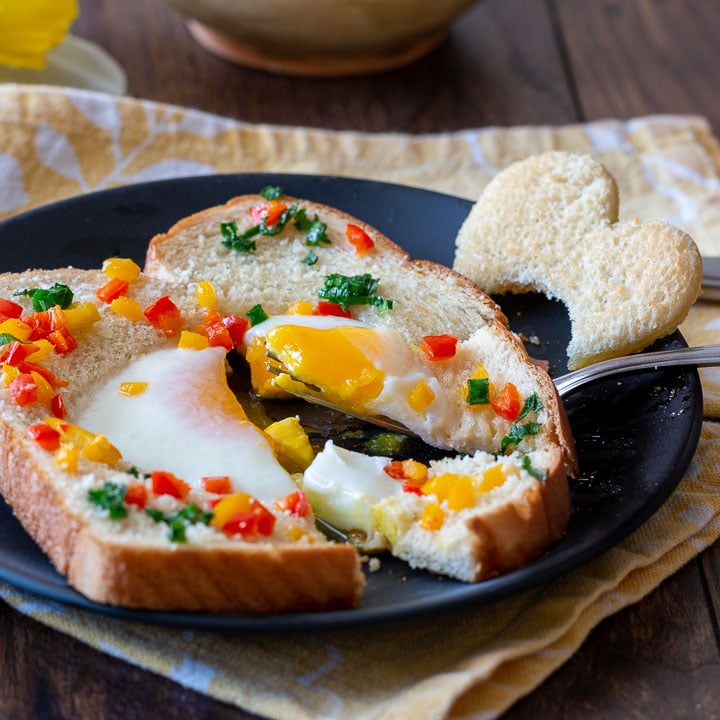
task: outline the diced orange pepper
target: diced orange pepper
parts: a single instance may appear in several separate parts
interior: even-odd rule
[[[366,253],[374,247],[374,242],[366,232],[358,226],[353,224],[348,224],[346,227],[346,236],[349,242],[355,247],[357,254],[362,255]]]
[[[208,492],[218,494],[230,494],[232,491],[232,485],[229,476],[209,476],[207,477],[202,477],[201,482],[202,488]]]
[[[114,300],[126,294],[129,288],[129,284],[127,280],[122,279],[118,277],[114,277],[96,291],[96,296],[101,302],[109,304]]]
[[[145,485],[141,483],[128,484],[124,500],[125,500],[125,503],[135,505],[142,510],[146,506],[148,497],[148,491]]]
[[[208,338],[209,343],[211,347],[222,347],[229,351],[234,347],[234,343],[230,333],[225,325],[222,316],[215,310],[209,309],[204,312],[202,320],[203,326]]]
[[[250,214],[252,221],[255,225],[260,224],[263,220],[266,226],[272,226],[279,220],[281,215],[287,208],[286,204],[276,200],[270,200],[250,209]]]
[[[512,383],[508,381],[500,390],[495,397],[491,399],[491,405],[497,414],[503,418],[511,422],[516,420],[522,408],[522,404],[519,392],[516,386]]]
[[[53,344],[56,353],[63,356],[68,354],[77,347],[77,341],[65,326],[53,331],[47,335],[47,339]]]

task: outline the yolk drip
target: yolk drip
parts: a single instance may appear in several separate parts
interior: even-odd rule
[[[285,365],[293,376],[304,383],[319,387],[328,401],[343,407],[359,406],[376,398],[382,392],[385,375],[372,361],[370,357],[380,357],[388,351],[378,333],[366,328],[347,326],[325,329],[288,325],[274,327],[268,332],[265,339],[268,351]]]

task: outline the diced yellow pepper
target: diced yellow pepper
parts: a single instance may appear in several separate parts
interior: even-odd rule
[[[450,485],[457,476],[451,473],[445,473],[433,477],[421,486],[421,490],[424,495],[433,495],[437,496],[439,500],[444,500],[448,497]]]
[[[74,303],[64,311],[67,321],[68,330],[75,331],[89,327],[102,318],[96,305],[89,301],[79,301]]]
[[[424,379],[421,379],[407,397],[407,403],[415,412],[419,413],[426,409],[435,398],[435,395],[432,390]]]
[[[471,379],[485,379],[489,377],[489,376],[485,368],[482,364],[478,364],[474,372],[471,376]]]
[[[9,387],[12,382],[20,373],[19,367],[6,364],[3,364],[2,369],[2,377],[3,383],[5,387]]]
[[[32,333],[32,328],[20,319],[10,318],[0,323],[0,333],[5,334],[9,334],[16,338],[22,342],[26,342]]]
[[[136,322],[141,321],[144,317],[143,307],[139,302],[131,298],[125,296],[121,296],[113,300],[110,305],[110,309],[117,314],[130,320]]]
[[[441,507],[435,503],[432,502],[427,504],[422,513],[420,524],[421,528],[425,530],[432,531],[439,530],[442,526],[445,518],[445,514]]]
[[[289,306],[287,310],[287,314],[296,315],[312,315],[313,311],[313,306],[311,302],[307,301],[297,301]]]
[[[274,447],[278,460],[288,472],[303,472],[314,459],[314,454],[308,437],[297,416],[278,421],[266,427],[265,432],[274,440]]]
[[[148,387],[148,382],[121,382],[118,391],[121,395],[128,396],[135,396],[144,393]]]
[[[128,282],[129,283],[134,282],[139,276],[141,271],[140,268],[132,259],[126,258],[113,257],[105,260],[102,267],[103,271],[109,279],[117,278]]]
[[[182,330],[178,342],[178,347],[184,349],[201,350],[209,347],[209,342],[208,337],[197,332]]]
[[[37,388],[37,398],[40,403],[49,404],[56,391],[48,381],[39,373],[35,371],[31,371],[31,376],[33,379]]]
[[[40,339],[33,342],[33,344],[37,349],[27,357],[27,361],[40,362],[49,356],[54,350],[54,346],[47,339]]]
[[[404,460],[402,463],[402,475],[404,480],[409,484],[415,486],[419,486],[425,483],[428,477],[428,469],[426,465],[420,462],[413,460]]]
[[[113,467],[122,457],[120,451],[114,446],[110,442],[103,434],[96,434],[93,438],[81,451],[81,455],[88,460],[103,463]]]
[[[205,308],[214,309],[216,305],[216,293],[212,283],[208,280],[203,280],[196,285],[195,294],[195,299],[200,306]]]
[[[502,485],[506,481],[506,476],[502,466],[500,463],[490,467],[483,473],[483,477],[477,487],[479,493],[484,493]]]
[[[95,434],[83,428],[56,417],[45,417],[44,422],[52,427],[60,433],[61,437],[61,443],[69,443],[77,447],[81,450],[94,440]]]
[[[77,447],[70,443],[62,443],[59,448],[55,451],[54,457],[55,463],[67,472],[73,472],[77,471],[79,456],[80,453]]]
[[[239,492],[225,497],[214,507],[214,513],[210,524],[220,529],[236,514],[248,512],[252,511],[252,498],[248,493]]]
[[[448,506],[450,510],[458,511],[475,505],[476,499],[476,493],[474,485],[473,478],[469,476],[458,476],[450,485],[448,496]]]
[[[291,540],[296,541],[300,540],[307,535],[307,531],[303,528],[297,525],[293,525],[288,529],[288,533]]]

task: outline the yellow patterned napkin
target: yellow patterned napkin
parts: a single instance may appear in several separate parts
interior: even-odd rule
[[[718,474],[719,425],[707,419],[693,463],[675,493],[649,521],[616,548],[555,582],[480,608],[443,613],[427,623],[421,619],[358,630],[301,634],[198,632],[125,622],[48,602],[0,585],[0,596],[16,608],[99,649],[170,678],[183,685],[270,718],[493,718],[535,687],[576,650],[593,627],[604,618],[640,598],[720,536],[720,478]],[[61,198],[138,181],[221,172],[270,171],[319,173],[379,179],[436,189],[474,199],[494,174],[514,160],[553,148],[594,153],[620,181],[623,217],[669,220],[691,232],[705,255],[720,255],[720,149],[705,121],[698,117],[660,116],[559,127],[486,128],[423,136],[338,132],[251,125],[172,106],[76,90],[0,85],[0,218]],[[698,303],[682,329],[691,344],[720,341],[720,305]],[[720,414],[720,370],[703,372],[708,419]]]

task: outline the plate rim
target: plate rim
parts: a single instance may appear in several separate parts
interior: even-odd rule
[[[49,568],[65,584],[56,590],[45,583],[6,570],[0,561],[0,579],[15,587],[46,599],[113,617],[162,625],[214,629],[299,631],[351,627],[393,621],[407,617],[409,610],[408,603],[401,603],[388,607],[370,607],[308,613],[289,613],[262,615],[235,613],[193,613],[181,611],[157,611],[116,607],[93,602],[73,589],[64,577],[58,574],[45,555]],[[702,426],[702,395],[698,371],[690,369],[689,374],[695,386],[693,422],[681,458],[677,464],[683,468],[676,480],[663,496],[652,496],[653,502],[644,504],[622,528],[622,532],[611,533],[581,553],[566,552],[562,557],[554,556],[554,562],[549,569],[540,564],[543,556],[520,569],[538,567],[544,578],[538,580],[532,570],[516,578],[510,573],[473,584],[460,584],[462,589],[456,594],[439,602],[434,598],[423,598],[410,604],[413,618],[444,610],[463,608],[472,602],[482,605],[508,596],[517,594],[551,581],[579,567],[613,547],[641,526],[673,493],[694,454]],[[159,186],[204,184],[242,182],[250,182],[251,178],[263,178],[270,184],[285,178],[297,183],[348,183],[362,187],[391,188],[395,191],[412,195],[432,195],[444,201],[460,203],[468,212],[474,201],[440,191],[379,180],[344,176],[273,172],[225,173],[162,179],[120,186],[69,197],[27,210],[0,221],[0,232],[9,225],[33,222],[36,216],[44,213],[63,212],[68,208],[137,192],[142,193]],[[677,330],[674,336],[679,343],[686,344]],[[508,590],[508,577],[513,579]]]

